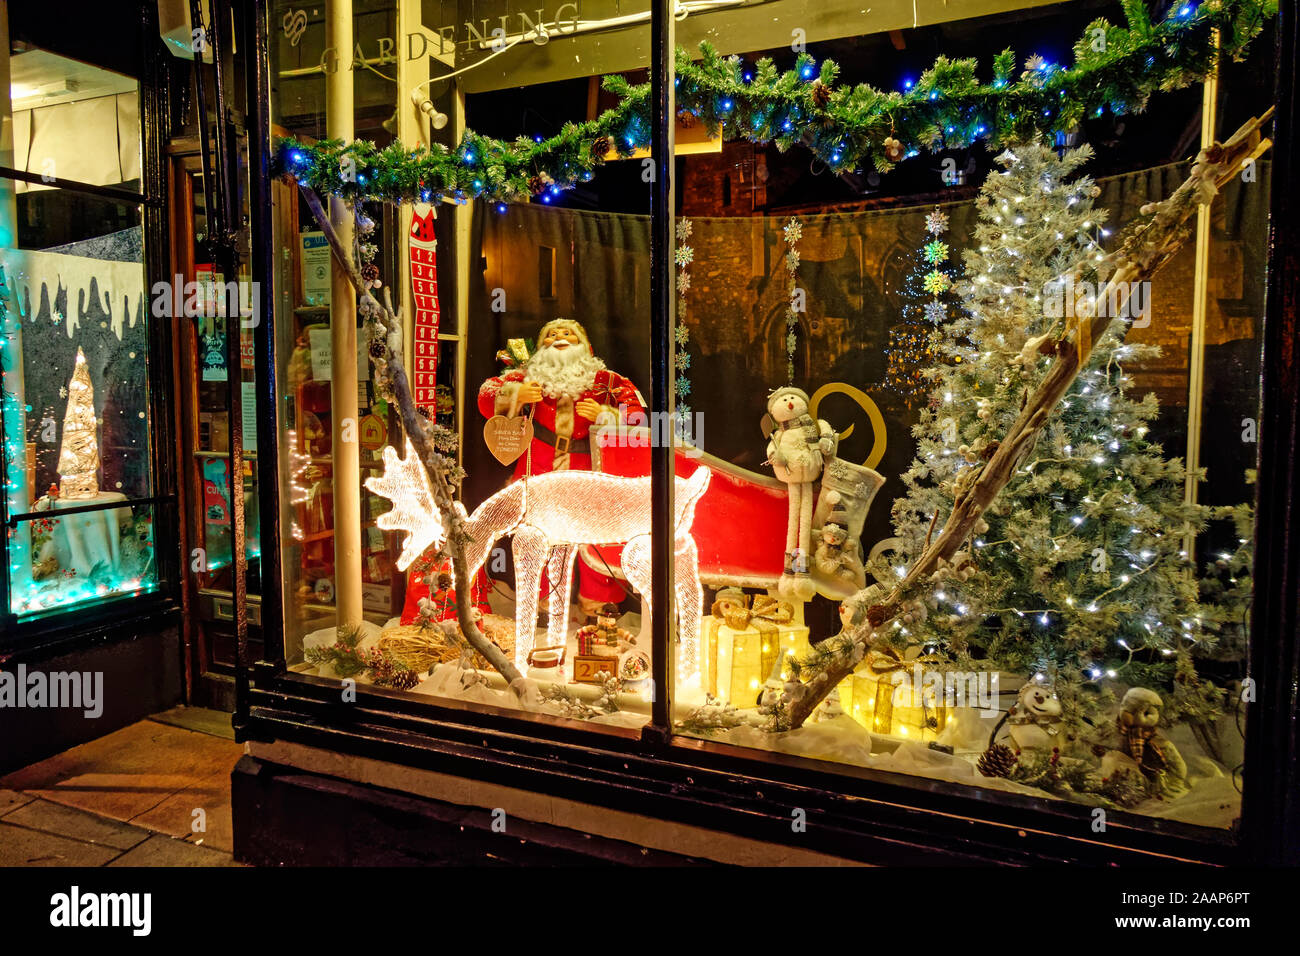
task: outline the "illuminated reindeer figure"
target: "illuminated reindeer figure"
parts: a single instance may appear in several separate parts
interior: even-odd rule
[[[514,481],[482,503],[471,515],[456,501],[469,539],[465,548],[467,575],[472,580],[499,539],[512,534],[516,579],[516,665],[523,667],[532,648],[538,612],[537,597],[544,568],[552,583],[549,602],[548,644],[563,644],[567,638],[567,608],[572,585],[573,563],[580,545],[624,545],[621,565],[630,585],[643,597],[643,630],[650,626],[650,558],[651,522],[650,477],[618,477],[591,471],[559,471]],[[430,545],[441,546],[447,534],[417,457],[409,442],[405,462],[391,446],[383,450],[384,474],[366,479],[366,488],[393,501],[394,508],[376,520],[381,529],[409,531],[396,566],[403,571]],[[675,477],[674,516],[675,585],[684,665],[689,674],[698,668],[698,640],[702,603],[697,546],[691,533],[696,506],[708,487],[711,471],[701,466],[689,478]]]
[[[631,587],[642,595],[644,631],[650,624],[650,562],[651,518],[650,479],[620,477],[585,471],[563,471],[543,474],[509,484],[465,517],[465,528],[471,538],[465,550],[468,576],[474,577],[498,539],[513,534],[512,550],[515,566],[516,631],[515,662],[522,666],[532,648],[538,611],[537,598],[544,568],[551,582],[547,642],[557,646],[567,640],[567,613],[578,546],[624,544],[621,565]],[[674,522],[676,594],[684,658],[690,667],[696,659],[702,600],[696,545],[690,532],[696,505],[709,485],[709,469],[700,468],[688,478],[675,477]],[[617,507],[601,507],[601,502],[618,502]]]

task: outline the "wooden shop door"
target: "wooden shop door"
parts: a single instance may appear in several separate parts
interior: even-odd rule
[[[262,646],[259,525],[252,330],[240,330],[238,318],[219,317],[214,297],[202,293],[203,315],[175,317],[176,383],[175,401],[177,456],[183,474],[179,483],[183,555],[183,641],[186,652],[187,703],[233,711],[236,655],[231,550],[231,487],[244,496],[250,661],[260,658]],[[195,143],[180,141],[172,143],[169,179],[171,194],[171,281],[196,282],[201,293],[207,283],[228,281],[229,277],[216,275],[203,241],[207,226],[200,153]],[[244,465],[239,476],[230,475],[228,401],[231,387],[243,388]],[[240,369],[228,369],[226,336],[233,333],[242,337]],[[239,235],[239,261],[248,267],[247,231]],[[240,176],[240,204],[246,213],[246,193]]]

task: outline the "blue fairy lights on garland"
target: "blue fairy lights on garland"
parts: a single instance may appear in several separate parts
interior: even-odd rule
[[[1277,13],[1277,0],[1215,0],[1173,7],[1163,19],[1153,22],[1143,0],[1123,0],[1126,28],[1095,19],[1073,45],[1074,66],[1066,67],[1033,55],[1017,76],[1018,56],[1009,48],[993,58],[991,81],[977,78],[977,60],[940,57],[917,80],[904,80],[901,90],[881,91],[867,84],[836,86],[838,65],[801,53],[793,69],[782,72],[767,57],[748,67],[738,56],[724,57],[704,42],[698,62],[680,48],[676,55],[677,109],[725,138],[775,144],[780,151],[802,144],[835,174],[869,165],[883,172],[920,151],[966,147],[983,140],[995,148],[1014,140],[1070,130],[1087,117],[1141,112],[1154,92],[1192,86],[1212,72],[1218,56],[1240,60],[1265,21]],[[554,137],[503,141],[468,130],[454,149],[440,145],[409,152],[399,143],[382,149],[369,142],[323,141],[309,145],[291,138],[277,142],[276,170],[317,191],[352,200],[443,202],[483,198],[497,203],[557,200],[563,192],[591,179],[602,163],[650,146],[650,84],[633,85],[617,74],[604,79],[603,87],[620,101],[591,122],[566,123]]]

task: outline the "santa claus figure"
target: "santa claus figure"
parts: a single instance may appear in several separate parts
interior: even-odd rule
[[[523,366],[487,380],[479,391],[479,408],[484,417],[526,415],[532,408],[534,435],[529,452],[519,458],[514,478],[560,470],[591,470],[591,429],[598,419],[603,423],[645,424],[644,400],[630,380],[610,370],[594,355],[585,329],[575,320],[559,318],[546,323],[540,331],[536,349]],[[618,603],[626,592],[612,572],[619,549],[588,547],[581,551],[578,571],[580,603],[590,615],[607,602]]]

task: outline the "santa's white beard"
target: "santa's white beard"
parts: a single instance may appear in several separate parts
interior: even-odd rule
[[[527,378],[541,385],[544,396],[551,399],[568,398],[575,401],[584,393],[593,387],[596,373],[605,368],[605,364],[582,345],[571,345],[566,348],[558,349],[552,345],[539,349],[527,362],[525,372]]]

